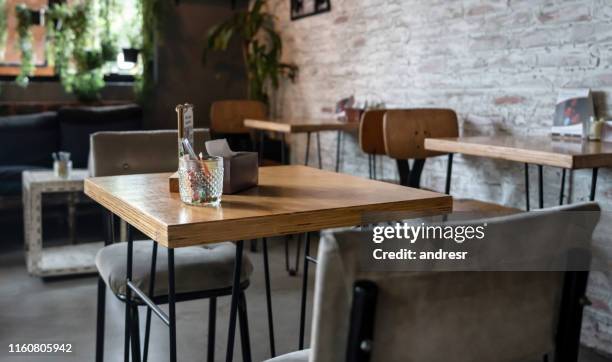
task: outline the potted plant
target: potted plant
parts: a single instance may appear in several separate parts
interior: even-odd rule
[[[274,16],[262,10],[266,0],[255,0],[249,10],[235,13],[230,19],[211,28],[208,33],[202,61],[206,62],[208,51],[225,51],[233,37],[237,36],[241,37],[243,57],[248,79],[247,95],[249,99],[262,101],[267,104],[269,99],[268,90],[270,86],[277,88],[279,84],[279,77],[286,77],[294,81],[298,71],[297,65],[281,62],[282,48],[282,40],[273,25]]]

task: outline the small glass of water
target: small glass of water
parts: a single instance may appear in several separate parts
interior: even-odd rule
[[[223,187],[223,157],[207,156],[200,160],[194,160],[183,158],[179,158],[179,191],[181,200],[186,204],[198,206],[216,206],[220,204]]]

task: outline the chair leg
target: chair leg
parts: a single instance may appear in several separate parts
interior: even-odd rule
[[[427,160],[423,159],[415,159],[413,163],[412,170],[410,171],[408,185],[415,188],[420,188],[420,181],[425,162]]]
[[[300,350],[304,349],[305,320],[306,308],[307,291],[308,281],[308,269],[309,263],[308,258],[310,254],[310,233],[307,233],[304,248],[304,266],[302,288],[301,303],[300,312],[299,335],[299,340],[298,349]]]
[[[131,289],[127,285],[127,281],[130,281],[132,277],[132,266],[133,242],[132,237],[131,226],[127,225],[126,231],[127,245],[127,258],[126,289],[125,312],[125,324],[124,347],[124,361],[129,362],[130,349],[130,345],[131,313]]]
[[[297,239],[296,258],[295,268],[291,268],[289,261],[290,257],[289,239],[287,236],[285,239],[285,262],[286,270],[290,276],[295,276],[299,270],[299,263],[301,243],[301,235],[297,235]]]
[[[372,155],[370,154],[368,154],[368,165],[369,179],[373,179],[372,161]]]
[[[106,286],[104,280],[100,277],[98,277],[97,316],[96,341],[96,356],[95,358],[96,362],[103,362],[104,358],[104,344],[105,322],[105,304]]]
[[[252,239],[250,243],[250,251],[254,253],[258,251],[258,240],[256,239]]]
[[[242,356],[244,362],[251,362],[252,360],[250,344],[250,340],[248,322],[248,317],[246,299],[244,292],[242,292],[239,297],[238,308],[240,331],[241,338]]]
[[[410,167],[408,160],[403,160],[397,159],[396,162],[398,169],[399,177],[400,181],[400,185],[407,186],[408,186],[409,183]]]
[[[131,310],[132,315],[131,320],[131,339],[132,361],[141,361],[140,344],[140,340],[139,327],[140,329],[139,321],[138,306],[132,303]]]
[[[215,346],[216,322],[216,317],[217,301],[216,297],[209,298],[209,313],[208,336],[207,359],[207,362],[214,362]]]
[[[152,260],[150,274],[149,294],[149,298],[153,299],[154,297],[155,280],[156,270],[156,266],[157,250],[158,246],[157,242],[153,242],[152,255]],[[152,311],[151,308],[147,308],[146,320],[145,325],[145,333],[143,351],[143,362],[147,362],[148,358],[148,349],[150,336],[151,316]]]

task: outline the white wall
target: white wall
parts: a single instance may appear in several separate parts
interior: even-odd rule
[[[519,137],[529,134],[546,134],[550,130],[557,91],[563,87],[588,87],[596,91],[596,107],[600,115],[612,118],[607,105],[612,104],[612,0],[332,0],[332,12],[291,22],[289,18],[289,0],[272,0],[268,6],[277,16],[285,47],[285,58],[300,66],[300,76],[295,84],[283,84],[274,100],[273,111],[280,117],[330,117],[336,101],[352,94],[361,100],[382,101],[389,107],[448,107],[458,111],[463,135],[486,135],[506,133]],[[523,165],[472,157],[455,156],[452,194],[456,196],[476,198],[524,208]],[[589,291],[598,307],[587,310],[582,342],[612,353],[612,287],[608,276],[594,273]],[[345,144],[345,172],[367,176],[367,158],[359,152],[354,135]],[[445,157],[427,162],[423,177],[423,186],[439,190],[444,189]],[[560,169],[545,168],[545,199],[547,206],[558,203]],[[611,169],[601,169],[597,197],[607,211],[612,211]],[[573,202],[587,199],[591,172],[575,171],[571,184]],[[335,133],[322,136],[325,169],[333,169],[335,154]],[[305,137],[293,137],[294,162],[303,160]],[[385,178],[396,177],[395,164],[388,159],[383,165]],[[537,173],[532,167],[532,205],[536,204]]]

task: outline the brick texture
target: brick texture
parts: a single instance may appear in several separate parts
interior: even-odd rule
[[[454,109],[460,117],[461,133],[465,135],[488,135],[505,133],[519,137],[529,134],[547,134],[550,130],[558,90],[563,87],[588,87],[596,92],[596,107],[599,114],[611,118],[607,104],[612,104],[612,1],[601,0],[332,0],[332,12],[291,22],[289,18],[289,0],[269,0],[268,8],[276,15],[284,43],[284,57],[300,66],[299,79],[293,84],[284,82],[273,98],[272,111],[279,117],[331,117],[336,100],[354,94],[357,99],[385,103],[387,107],[446,107]],[[452,194],[458,196],[476,198],[524,208],[523,165],[480,158],[457,156],[454,167]],[[585,312],[582,343],[612,354],[612,281],[606,273],[593,273],[588,291],[595,304]],[[368,174],[367,157],[359,150],[356,134],[345,138],[343,172],[364,176]],[[423,176],[423,186],[443,191],[446,159],[440,158],[427,161]],[[587,200],[591,173],[579,170],[571,175],[570,191],[573,202]],[[612,211],[612,170],[603,168],[600,173],[597,197],[605,210]],[[547,206],[558,203],[560,170],[545,167],[545,199]],[[328,133],[321,135],[324,168],[333,169],[335,158],[336,135]],[[291,141],[294,162],[304,162],[305,136],[294,136]],[[397,178],[395,163],[386,159],[378,162],[378,174],[386,178]],[[538,184],[535,166],[531,172],[533,188]],[[532,192],[532,205],[536,204],[537,193]],[[311,142],[311,156],[315,150],[316,142]]]

